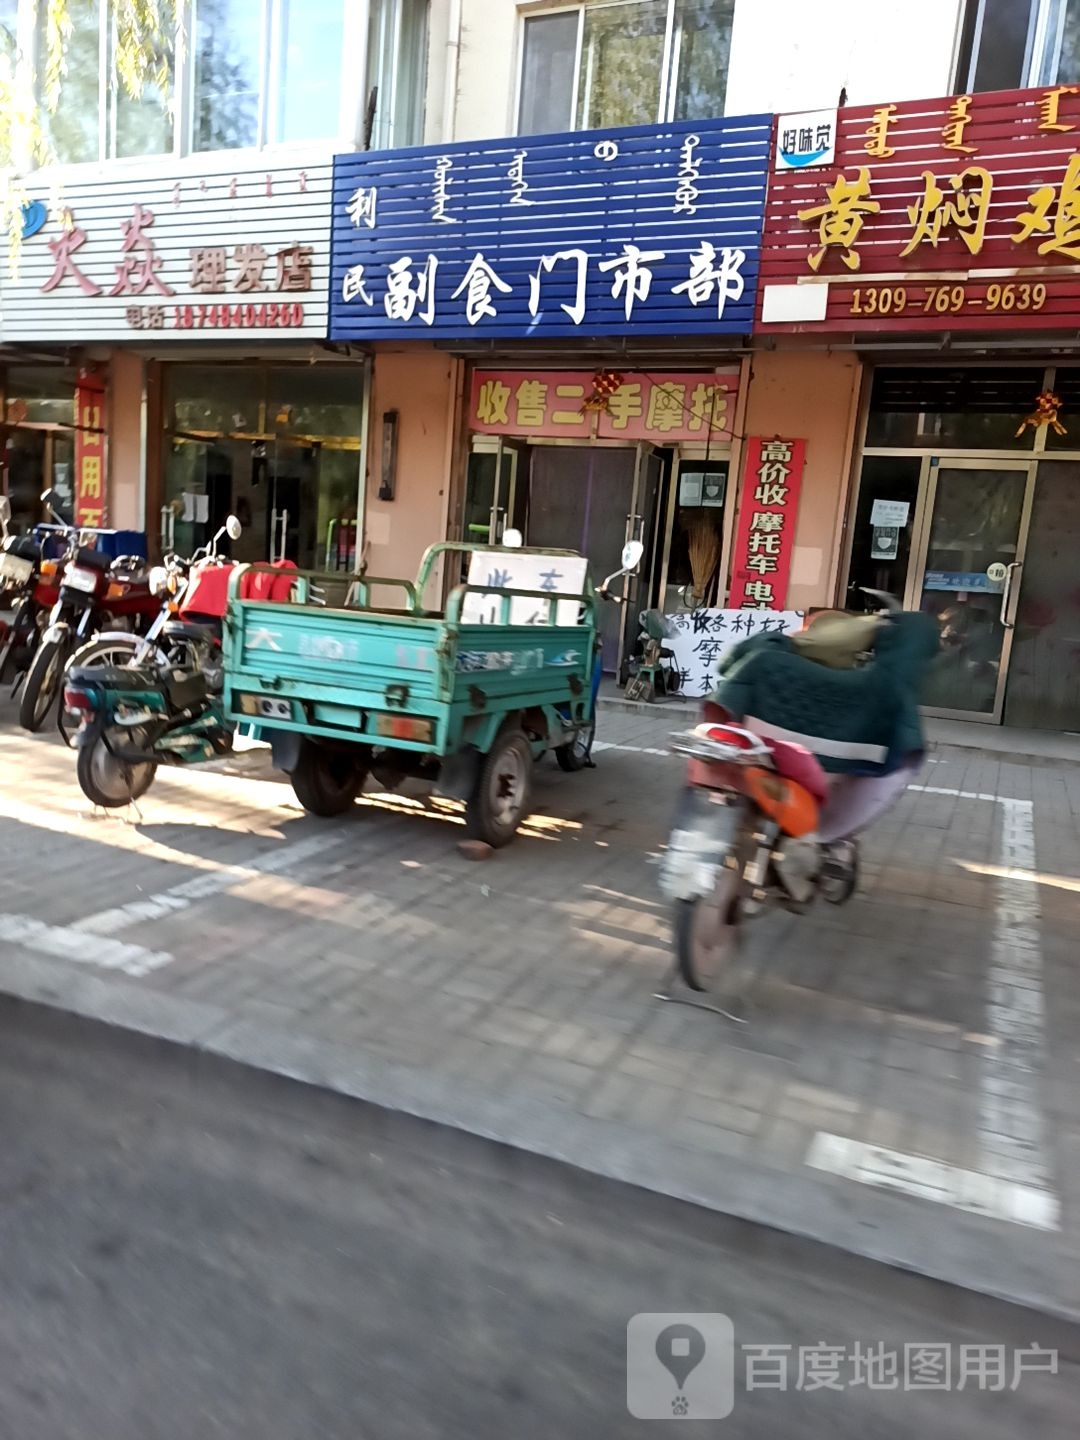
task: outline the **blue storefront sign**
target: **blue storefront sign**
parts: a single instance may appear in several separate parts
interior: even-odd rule
[[[415,338],[465,339],[592,336],[747,334],[752,328],[769,148],[770,118],[754,117],[488,141],[336,157],[334,166],[330,338],[338,341]]]

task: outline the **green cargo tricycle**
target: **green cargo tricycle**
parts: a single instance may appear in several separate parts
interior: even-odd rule
[[[432,781],[439,793],[465,800],[469,834],[495,847],[506,845],[528,813],[532,765],[549,750],[566,771],[588,766],[600,676],[597,604],[615,578],[635,570],[642,553],[638,541],[626,545],[622,568],[595,590],[587,578],[584,559],[572,552],[443,543],[426,550],[415,582],[362,576],[349,580],[339,604],[325,601],[343,577],[298,571],[289,602],[239,598],[245,566],[232,575],[224,640],[224,720],[254,726],[271,745],[273,764],[287,774],[304,809],[326,817],[351,807],[369,773],[389,789],[407,776]],[[424,608],[425,593],[441,556],[469,556],[469,579],[451,590],[444,611]]]

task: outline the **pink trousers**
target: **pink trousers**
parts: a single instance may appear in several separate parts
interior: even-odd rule
[[[883,776],[836,776],[831,779],[830,793],[820,816],[818,834],[822,843],[851,838],[885,812],[899,797],[916,776],[921,766],[921,759],[906,762],[900,769]]]

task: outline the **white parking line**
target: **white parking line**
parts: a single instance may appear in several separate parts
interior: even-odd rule
[[[985,1170],[977,1172],[820,1132],[814,1136],[805,1163],[858,1181],[1042,1229],[1058,1229],[1060,1208],[1047,1158],[1045,1126],[1039,1093],[1045,1068],[1044,1024],[1045,1014],[1037,887],[1030,882],[1036,870],[1032,802],[980,792],[914,785],[907,788],[918,793],[996,803],[1001,808],[1000,864],[995,891],[994,931],[988,977],[986,1032],[994,1043],[982,1049],[978,1142]]]
[[[131,925],[155,920],[188,907],[197,901],[223,892],[258,875],[278,873],[337,846],[352,832],[348,826],[311,834],[303,839],[271,851],[249,862],[227,865],[141,899],[84,917],[73,925],[73,931],[103,935],[114,935]]]
[[[824,1132],[817,1132],[806,1155],[807,1166],[885,1190],[894,1191],[993,1218],[1048,1231],[1059,1229],[1060,1207],[1056,1196],[1042,1187],[1005,1180],[924,1157],[915,1156]]]
[[[169,952],[149,950],[139,945],[105,938],[90,940],[86,934],[73,927],[51,926],[30,917],[0,913],[0,941],[22,946],[69,961],[119,970],[130,976],[142,977],[171,963],[174,958]]]
[[[658,756],[668,756],[672,753],[669,749],[631,745],[602,741],[595,741],[592,747],[592,752],[608,751],[613,750],[622,752],[653,755]]]

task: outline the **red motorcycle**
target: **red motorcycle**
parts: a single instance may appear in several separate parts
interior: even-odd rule
[[[60,576],[58,594],[25,677],[20,701],[19,724],[30,732],[40,731],[61,691],[65,667],[74,652],[104,626],[125,621],[131,632],[117,637],[111,653],[102,655],[97,663],[123,663],[134,651],[140,633],[157,619],[161,601],[151,593],[147,563],[142,557],[124,556],[114,560],[89,545],[75,544]],[[55,496],[50,491],[42,498],[51,504]]]
[[[26,672],[31,663],[49,614],[59,598],[59,575],[65,561],[43,559],[41,543],[31,535],[13,536],[8,533],[7,522],[10,517],[10,503],[6,497],[0,497],[0,527],[4,531],[0,547],[0,606],[13,610],[11,622],[0,622],[0,685]]]

